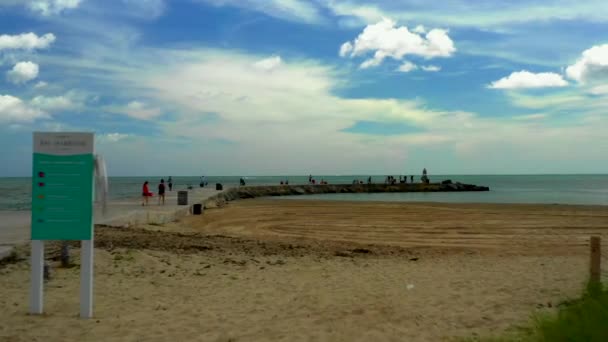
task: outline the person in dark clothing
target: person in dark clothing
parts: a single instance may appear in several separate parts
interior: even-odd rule
[[[414,181],[414,177],[412,174],[410,177],[411,183],[415,182]]]
[[[173,184],[171,175],[168,179],[168,183],[169,191],[172,191]]]
[[[164,179],[161,179],[160,183],[158,186],[158,191],[159,205],[161,205],[161,199],[162,201],[162,205],[166,204],[165,203],[165,188]]]

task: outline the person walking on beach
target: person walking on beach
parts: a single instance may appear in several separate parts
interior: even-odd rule
[[[148,197],[152,196],[151,195],[150,191],[149,193],[148,181],[145,181],[142,187],[142,206],[148,205]]]
[[[162,200],[162,205],[166,204],[165,203],[165,188],[164,179],[161,179],[160,183],[158,186],[158,191],[159,205],[161,205],[161,198]]]
[[[172,177],[170,176],[169,175],[168,182],[169,191],[172,191],[173,184],[172,181]]]

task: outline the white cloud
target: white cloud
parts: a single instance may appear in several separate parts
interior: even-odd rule
[[[142,120],[149,120],[157,117],[161,115],[161,110],[157,108],[152,108],[148,107],[145,103],[138,101],[131,101],[122,111],[131,117]]]
[[[492,83],[487,88],[496,89],[512,89],[533,88],[556,87],[563,87],[568,85],[567,81],[565,81],[561,75],[554,73],[546,72],[548,73],[533,73],[523,70],[518,72],[514,72],[510,75]]]
[[[356,19],[348,22],[359,27],[376,22],[384,17],[390,17],[400,21],[409,22],[422,22],[428,24],[483,28],[511,27],[513,23],[520,23],[559,20],[587,20],[595,22],[607,22],[608,14],[608,8],[605,4],[605,0],[546,0],[534,2],[526,2],[524,7],[520,1],[488,1],[480,5],[480,0],[456,0],[431,2],[422,0],[410,1],[379,0],[371,2],[367,0],[321,0],[328,10],[334,14],[343,18]]]
[[[521,115],[513,117],[514,120],[525,121],[530,121],[541,120],[545,119],[550,116],[546,113],[536,113],[538,114]]]
[[[508,96],[514,106],[531,109],[540,110],[548,110],[555,109],[559,110],[580,111],[587,103],[587,107],[596,105],[601,102],[593,101],[589,101],[589,98],[575,89],[568,91],[561,91],[557,93],[553,93],[546,95],[530,95],[517,92],[510,92]]]
[[[45,111],[50,111],[50,112],[70,109],[76,107],[76,105],[69,97],[65,96],[45,97],[47,96],[35,96],[30,102],[31,106],[38,108]]]
[[[416,101],[360,99],[342,99],[332,94],[334,88],[343,84],[336,76],[340,73],[331,67],[312,61],[282,61],[280,68],[275,68],[271,74],[264,69],[250,67],[260,61],[258,57],[244,54],[208,50],[197,53],[190,53],[174,56],[176,62],[163,69],[151,68],[146,75],[130,74],[129,79],[140,80],[142,86],[153,91],[145,96],[180,105],[184,113],[200,113],[201,111],[217,113],[223,118],[240,122],[250,122],[259,120],[273,123],[314,120],[347,120],[347,124],[357,119],[387,118],[412,120],[418,122],[425,122],[435,115],[442,115],[419,109]],[[169,77],[169,69],[173,76]]]
[[[418,66],[411,62],[407,61],[406,61],[397,69],[398,71],[407,73],[412,71],[418,69]]]
[[[566,69],[566,73],[568,77],[579,82],[584,83],[588,81],[599,79],[603,80],[608,79],[608,44],[594,46],[593,47],[583,52],[581,57],[577,62]]]
[[[281,57],[279,56],[271,56],[273,57],[266,58],[258,61],[253,64],[255,68],[269,72],[275,70],[280,67],[283,63]]]
[[[7,72],[7,77],[12,83],[17,84],[22,84],[34,79],[38,76],[39,71],[39,67],[37,64],[30,61],[23,62],[18,62],[11,70]]]
[[[44,16],[56,15],[61,13],[66,10],[73,9],[77,8],[80,4],[82,0],[30,0],[27,4],[28,8],[33,11],[38,13]]]
[[[427,66],[423,66],[421,67],[423,71],[432,72],[437,72],[441,70],[441,66],[429,65]]]
[[[590,124],[578,121],[580,112],[572,112],[576,125],[569,126],[562,113],[558,120],[513,120],[513,113],[506,112],[504,118],[449,110],[439,110],[421,100],[340,97],[340,87],[349,86],[350,80],[341,68],[314,60],[282,58],[282,66],[270,73],[252,66],[267,56],[232,50],[198,49],[152,49],[143,47],[126,56],[116,56],[117,60],[99,64],[93,75],[102,74],[109,93],[117,93],[147,103],[137,107],[147,109],[153,104],[171,109],[171,120],[157,120],[147,123],[160,133],[153,138],[132,136],[125,144],[106,144],[104,153],[112,158],[111,163],[126,174],[135,167],[146,167],[162,163],[183,173],[201,172],[200,166],[189,166],[193,155],[204,155],[209,162],[203,171],[208,174],[256,174],[316,172],[338,174],[356,171],[373,174],[403,172],[403,164],[410,170],[418,170],[425,166],[437,171],[493,173],[506,170],[513,172],[555,172],[562,164],[575,170],[581,160],[591,161],[608,152],[608,144],[593,150],[583,148],[595,141],[604,141],[606,119]],[[346,133],[359,121],[406,124],[415,128],[413,132],[390,136]],[[73,72],[91,76],[90,64],[83,65],[76,59],[62,61],[66,67],[73,63]],[[581,149],[581,154],[565,160],[562,152],[567,149]],[[549,112],[551,107],[541,107],[533,113]],[[133,60],[139,62],[134,67],[124,68]],[[436,160],[458,160],[450,163],[436,163]],[[479,154],[489,156],[481,160]],[[114,127],[105,132],[116,132]],[[504,145],[507,140],[515,143]]]
[[[446,30],[438,29],[432,29],[424,36],[411,31],[405,26],[397,27],[395,22],[389,19],[385,18],[383,20],[375,24],[368,25],[363,31],[353,42],[348,42],[341,45],[341,56],[345,57],[350,51],[350,57],[356,57],[365,55],[370,52],[374,52],[374,56],[362,63],[361,67],[364,68],[380,65],[386,57],[390,57],[396,60],[400,60],[409,55],[417,55],[428,59],[438,57],[450,57],[456,50],[453,43]]]
[[[379,66],[382,63],[383,59],[384,58],[370,58],[361,63],[360,66],[361,69],[367,69],[367,68]]]
[[[0,95],[0,122],[8,123],[19,122],[32,122],[37,119],[48,118],[48,115],[39,109],[30,107],[19,98],[9,95]]]
[[[15,49],[33,50],[36,49],[46,49],[54,42],[56,38],[52,33],[48,33],[42,36],[39,36],[34,33],[30,32],[17,35],[0,35],[0,51],[4,50]]]
[[[589,93],[593,95],[608,95],[608,84],[606,85],[602,85],[594,87],[589,90]]]
[[[351,42],[346,42],[342,44],[339,51],[339,55],[342,57],[346,57],[353,49],[353,46]]]
[[[44,88],[48,86],[48,83],[44,81],[40,81],[38,82],[34,85],[34,89],[39,89]]]
[[[437,72],[441,70],[441,67],[432,65],[418,67],[417,65],[411,62],[407,61],[405,61],[397,70],[401,72],[405,72],[405,73],[420,69],[427,72]]]
[[[318,8],[313,2],[305,0],[196,0],[202,2],[218,6],[231,6],[261,12],[269,16],[285,20],[309,23],[321,23],[323,20]]]
[[[129,138],[130,136],[129,134],[117,133],[105,133],[107,134],[102,134],[96,135],[97,139],[103,142],[109,142],[111,143],[118,142],[125,139]]]
[[[419,25],[414,28],[413,32],[417,33],[422,34],[426,33],[426,29],[423,25]]]

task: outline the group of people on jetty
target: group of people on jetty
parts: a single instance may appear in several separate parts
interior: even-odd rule
[[[309,175],[308,181],[310,185],[315,185],[317,184],[322,185],[326,185],[329,183],[323,179],[322,178],[320,182],[317,182],[316,178],[315,180],[312,175]]]
[[[400,185],[408,183],[408,176],[410,179],[410,183],[414,183],[414,175],[406,176],[402,176],[400,175],[398,180],[393,176],[390,175],[385,178],[384,184],[391,185],[396,185],[398,181]],[[425,167],[422,173],[421,182],[428,184],[430,180],[427,175],[427,171]],[[310,174],[309,179],[309,184],[313,185],[317,184],[314,178]],[[365,184],[363,180],[355,179],[352,182],[352,184]],[[367,180],[367,184],[373,184],[371,175]],[[319,184],[328,184],[323,178]],[[280,184],[283,185],[283,182]]]
[[[165,205],[165,195],[167,187],[169,191],[173,191],[173,181],[171,176],[169,176],[166,184],[164,178],[160,180],[159,184],[157,185],[158,193],[158,205]],[[149,181],[144,181],[142,188],[142,206],[149,205],[149,198],[155,195],[149,190]],[[386,176],[384,184],[396,185],[398,181],[400,184],[407,184],[408,175],[405,176],[399,176],[398,180],[393,176]],[[307,181],[311,185],[326,185],[329,183],[323,179],[317,182],[310,174]],[[421,179],[422,183],[429,183],[429,179],[427,175],[427,171],[425,167]],[[201,177],[200,187],[204,187],[208,184],[205,175]],[[364,184],[364,182],[355,178],[351,184]],[[239,183],[242,187],[246,184],[244,179],[240,177]],[[285,181],[281,180],[280,185],[289,185],[289,180],[286,179]],[[367,180],[367,184],[373,184],[371,175]],[[414,175],[410,176],[410,183],[414,183]],[[192,189],[192,186],[188,186],[188,189]]]
[[[149,205],[149,198],[154,195],[149,189],[149,181],[144,181],[142,188],[142,206]],[[165,180],[161,179],[157,187],[158,189],[158,205],[165,204],[165,195],[166,189]],[[168,177],[167,183],[169,191],[172,191],[173,187],[173,181],[171,176]]]

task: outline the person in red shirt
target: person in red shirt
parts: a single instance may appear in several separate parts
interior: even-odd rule
[[[142,188],[142,206],[148,205],[148,197],[152,196],[151,195],[150,191],[149,193],[148,181],[145,181]]]

